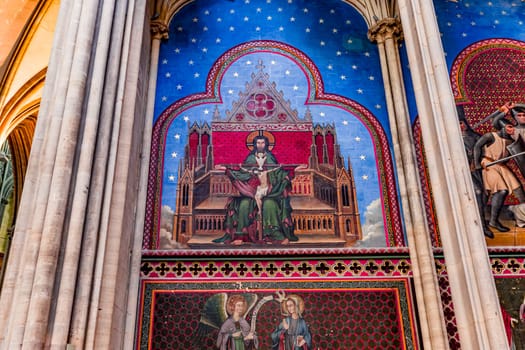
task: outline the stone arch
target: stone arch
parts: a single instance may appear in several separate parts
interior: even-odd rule
[[[355,0],[343,0],[344,3],[356,9],[365,20],[366,23],[369,28],[375,23],[374,14],[376,16],[382,12],[386,12],[385,15],[394,17],[396,10],[396,1],[391,0],[387,1]],[[163,26],[168,27],[173,17],[183,8],[187,5],[195,1],[196,0],[181,0],[170,2],[163,0],[156,0],[152,10],[152,17],[155,21],[157,19],[163,22]]]
[[[43,69],[25,83],[19,90],[15,92],[11,98],[5,105],[2,111],[2,117],[0,120],[0,145],[7,141],[10,147],[14,179],[14,185],[15,213],[20,201],[24,179],[26,174],[37,117],[40,106],[40,100],[47,70]]]

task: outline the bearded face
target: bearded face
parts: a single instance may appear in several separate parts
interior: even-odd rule
[[[264,139],[257,139],[256,142],[256,147],[257,153],[264,153],[266,150],[266,143]]]
[[[519,125],[525,125],[525,112],[519,112],[515,114],[515,118]]]

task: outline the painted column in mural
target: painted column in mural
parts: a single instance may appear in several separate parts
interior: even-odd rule
[[[370,29],[368,35],[370,40],[377,43],[380,56],[391,129],[401,197],[405,222],[405,226],[412,264],[420,317],[425,348],[444,348],[447,341],[447,333],[442,311],[438,282],[434,265],[434,260],[428,227],[425,218],[425,212],[416,162],[413,137],[411,131],[406,97],[397,45],[402,36],[402,29],[399,20],[391,17],[379,20]]]

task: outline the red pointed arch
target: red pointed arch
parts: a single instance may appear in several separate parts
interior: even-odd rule
[[[392,159],[387,137],[384,130],[379,122],[369,110],[355,101],[342,96],[325,92],[321,74],[311,59],[301,51],[289,45],[275,41],[250,41],[234,47],[219,57],[212,67],[207,77],[205,92],[187,96],[175,102],[163,111],[153,126],[145,223],[143,249],[156,249],[158,244],[158,236],[160,220],[163,162],[165,150],[165,143],[168,130],[174,119],[184,111],[194,106],[211,103],[221,103],[220,88],[221,79],[231,64],[243,56],[251,53],[262,52],[274,53],[285,56],[295,62],[305,74],[308,84],[308,91],[306,105],[330,105],[346,111],[357,117],[369,131],[375,150],[377,162],[381,197],[383,204],[385,228],[388,234],[387,244],[391,246],[405,246],[398,203]]]
[[[466,118],[470,125],[476,125],[480,120],[489,115],[500,106],[509,101],[524,103],[525,99],[525,42],[511,39],[489,39],[477,42],[467,47],[457,56],[452,65],[450,74],[451,84],[456,103],[463,106]],[[478,131],[483,133],[490,130],[490,123],[481,124]]]

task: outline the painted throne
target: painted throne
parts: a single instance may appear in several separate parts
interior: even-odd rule
[[[257,73],[252,74],[252,78],[230,111],[223,117],[216,106],[211,124],[206,122],[189,125],[187,142],[184,157],[179,166],[179,176],[177,189],[173,239],[194,248],[210,248],[216,246],[211,240],[224,235],[224,223],[227,203],[230,197],[240,195],[224,172],[225,167],[241,164],[249,152],[248,148],[254,133],[263,133],[270,136],[271,150],[282,167],[291,169],[292,185],[290,200],[295,234],[299,237],[299,241],[292,244],[303,246],[350,246],[362,238],[362,233],[352,170],[349,160],[346,168],[338,146],[335,126],[331,124],[314,124],[308,108],[302,120],[278,90],[260,65]]]

